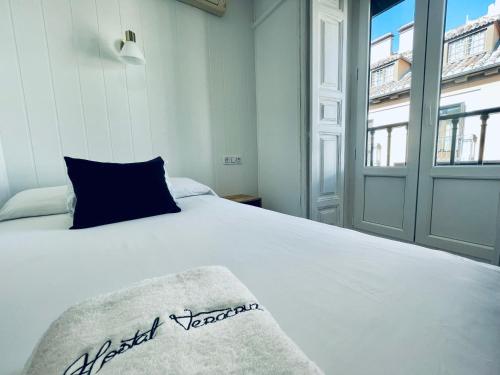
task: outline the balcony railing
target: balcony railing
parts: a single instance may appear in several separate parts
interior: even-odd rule
[[[473,165],[496,164],[500,164],[500,160],[484,160],[485,143],[486,137],[486,132],[488,124],[488,120],[491,114],[500,113],[500,107],[495,107],[493,108],[485,109],[474,111],[442,115],[439,116],[440,126],[443,121],[451,120],[452,127],[451,130],[451,145],[449,151],[450,154],[449,161],[444,161],[438,160],[438,152],[448,152],[448,150],[437,150],[438,141],[436,141],[435,165]],[[479,150],[477,160],[456,160],[457,154],[457,144],[459,124],[460,120],[475,116],[479,116],[481,122],[480,125]],[[439,129],[436,136],[439,137]],[[475,143],[476,139],[473,140]]]
[[[367,151],[368,149],[367,158],[367,166],[382,166],[381,160],[374,160],[375,158],[374,154],[376,150],[375,141],[375,133],[386,129],[386,138],[387,146],[385,158],[386,162],[385,166],[391,166],[391,159],[392,137],[392,133],[393,129],[398,128],[404,128],[408,131],[408,125],[407,121],[402,123],[398,123],[380,126],[372,127],[367,128],[368,135],[367,138]]]

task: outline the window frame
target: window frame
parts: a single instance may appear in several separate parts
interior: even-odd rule
[[[438,162],[438,153],[447,151],[440,151],[439,147],[439,134],[441,126],[440,120],[438,118],[438,123],[436,131],[435,143],[435,147],[434,166],[447,166],[451,165],[449,161],[447,162]],[[461,113],[465,112],[465,105],[464,101],[459,103],[451,104],[439,107],[438,111],[440,116],[445,115],[441,112],[445,110],[448,111],[454,109],[459,110],[454,113]],[[464,118],[460,118],[458,124],[459,128],[464,126]],[[452,124],[450,120],[445,120],[446,122],[445,126],[450,127],[450,132]],[[450,135],[450,152],[451,153],[451,148],[452,138],[451,140],[452,135]],[[446,139],[442,142],[446,144]],[[450,155],[450,161],[451,159],[451,154]],[[458,133],[457,136],[458,139]]]
[[[451,64],[456,62],[466,57],[478,55],[485,52],[486,42],[486,34],[487,28],[483,28],[481,29],[466,35],[448,41],[447,52],[447,59],[446,64]],[[479,35],[483,36],[479,39],[482,46],[481,50],[473,51],[473,38]],[[457,48],[458,43],[460,43],[464,46],[461,49],[460,55],[456,50],[452,52],[453,47]]]
[[[386,83],[392,82],[396,81],[394,79],[394,70],[396,62],[394,61],[379,68],[373,69],[370,73],[370,86],[371,88],[375,87],[379,87]],[[374,84],[374,79],[375,77],[379,78],[380,76],[384,77],[381,80],[377,78],[377,82],[378,83]],[[381,75],[377,75],[377,73],[382,73]],[[388,81],[387,77],[391,77]],[[391,73],[389,75],[389,69]]]

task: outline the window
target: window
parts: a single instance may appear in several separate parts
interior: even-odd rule
[[[490,164],[499,164],[500,160],[498,147],[494,145],[499,133],[499,115],[496,108],[477,111],[466,112],[464,103],[445,106],[440,108],[440,119],[438,127],[436,149],[436,156],[435,165],[442,165]],[[484,131],[482,131],[482,122],[481,115],[484,115]],[[481,136],[485,137],[481,150]]]
[[[453,127],[452,121],[448,119],[439,121],[437,136],[436,164],[449,164],[452,149]],[[465,112],[465,107],[464,103],[460,103],[441,107],[439,112],[441,117],[442,116],[450,115]],[[458,120],[456,134],[463,133],[463,118]],[[455,147],[455,154],[456,152],[456,145]]]
[[[401,75],[404,69],[404,76],[410,77],[411,63],[411,52],[413,48],[413,28],[415,0],[395,0],[385,1],[370,0],[371,12],[370,22],[371,36],[369,46],[369,62],[379,61],[378,65],[365,66],[368,71],[368,101],[364,161],[366,167],[405,167],[407,158],[407,138],[409,118],[409,106],[406,102],[411,83],[411,78],[400,83]],[[393,44],[394,35],[390,37],[396,25],[401,26],[398,45]],[[401,25],[397,24],[401,18]],[[403,11],[405,16],[401,17]]]
[[[385,83],[390,82],[394,80],[394,63],[385,67],[371,72],[371,85],[372,87],[377,86],[379,86]]]
[[[400,167],[406,165],[406,144],[408,127],[408,123],[399,123],[384,125],[373,127],[373,120],[369,120],[368,124],[367,139],[367,156],[366,165],[373,167]]]
[[[475,55],[480,53],[484,51],[485,47],[485,37],[486,31],[484,30],[479,32],[478,32],[449,43],[448,50],[448,63],[452,63],[471,55]]]

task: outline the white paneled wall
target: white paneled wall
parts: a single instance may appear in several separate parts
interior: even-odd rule
[[[306,112],[305,89],[305,57],[306,53],[305,26],[306,2],[301,0],[255,0],[255,47],[256,69],[257,117],[259,169],[259,193],[262,197],[264,206],[273,210],[296,216],[307,216],[306,194],[307,190],[306,171],[306,120],[304,116]]]
[[[66,178],[63,155],[122,162],[144,160],[160,154],[167,160],[170,174],[188,176],[212,186],[220,193],[257,193],[257,169],[254,49],[252,23],[252,2],[239,0],[231,2],[225,17],[219,18],[174,0],[0,0],[0,33],[3,47],[0,51],[0,136],[11,194],[26,188],[64,183]],[[134,30],[147,61],[145,67],[124,65],[118,58],[119,41],[127,29]],[[222,159],[223,154],[240,154],[244,163],[239,166],[223,166]]]

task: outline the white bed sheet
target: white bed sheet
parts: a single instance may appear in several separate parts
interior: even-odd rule
[[[224,265],[233,271],[271,312],[284,330],[327,374],[454,374],[500,374],[500,269],[448,254],[247,206],[210,196],[199,196],[178,200],[183,210],[180,214],[158,216],[85,230],[69,231],[70,218],[66,215],[16,220],[0,224],[0,375],[11,375],[20,370],[36,342],[51,322],[67,307],[88,297],[118,289],[140,280],[204,265]]]

